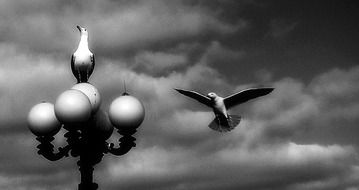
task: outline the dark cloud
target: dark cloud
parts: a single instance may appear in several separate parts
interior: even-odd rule
[[[284,20],[272,19],[270,23],[270,31],[269,35],[275,38],[285,38],[290,32],[294,30],[298,23],[287,23],[289,22]]]
[[[69,50],[74,49],[77,33],[75,26],[78,24],[86,26],[91,32],[90,36],[91,40],[95,46],[93,47],[99,55],[110,55],[118,57],[118,53],[142,49],[161,47],[167,48],[171,45],[190,40],[199,40],[207,36],[233,33],[246,27],[245,22],[239,20],[235,23],[229,23],[219,17],[206,7],[200,5],[192,6],[180,1],[166,2],[168,1],[139,1],[133,3],[106,1],[98,1],[94,0],[89,2],[78,1],[70,2],[25,2],[4,2],[2,14],[9,19],[4,19],[1,24],[5,29],[1,32],[5,35],[2,41],[11,42],[15,42],[39,52],[70,53]]]

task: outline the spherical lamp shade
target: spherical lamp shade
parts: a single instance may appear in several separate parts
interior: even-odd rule
[[[119,129],[124,128],[136,128],[143,122],[145,114],[144,107],[142,103],[139,100],[132,96],[126,95],[116,98],[111,104],[109,110],[109,117],[111,122],[115,127]]]
[[[57,119],[55,115],[54,109],[54,105],[50,103],[45,102],[37,104],[33,107],[32,108],[29,113],[27,119],[28,126],[31,132],[37,136],[52,136],[56,134],[61,128],[61,124]]]
[[[67,124],[71,124],[75,123],[88,121],[91,115],[91,111],[92,109],[90,101],[86,95],[80,91],[74,89],[70,89],[60,94],[56,101],[55,106],[55,114],[58,120],[63,123]]]
[[[101,99],[99,91],[93,85],[89,83],[79,83],[75,85],[70,89],[75,89],[80,91],[84,93],[88,98],[90,101],[92,109],[92,113],[96,113],[99,108],[101,103]]]
[[[106,113],[101,109],[99,109],[97,113],[92,117],[92,121],[90,123],[90,129],[92,133],[93,134],[97,137],[104,139],[108,139],[112,134],[114,128],[112,124],[111,124],[107,113]]]

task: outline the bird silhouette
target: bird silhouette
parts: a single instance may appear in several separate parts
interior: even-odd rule
[[[212,129],[221,132],[227,132],[232,130],[241,122],[241,117],[236,115],[229,115],[227,110],[239,104],[241,104],[255,98],[266,95],[272,92],[275,88],[265,87],[263,88],[251,88],[243,90],[237,93],[231,95],[224,98],[219,96],[215,92],[210,92],[207,96],[194,91],[190,91],[186,90],[178,89],[175,88],[175,90],[184,95],[190,97],[207,106],[213,109],[215,117],[213,121],[208,125]]]
[[[73,73],[76,78],[78,83],[85,82],[87,82],[94,69],[95,64],[95,60],[94,55],[89,49],[88,44],[88,33],[87,29],[79,26],[77,26],[77,27],[80,32],[80,36],[81,36],[79,44],[77,49],[72,56],[71,61],[71,68]]]

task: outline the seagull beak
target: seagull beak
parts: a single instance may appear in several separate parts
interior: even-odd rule
[[[78,25],[76,26],[79,31],[81,32],[81,27]]]

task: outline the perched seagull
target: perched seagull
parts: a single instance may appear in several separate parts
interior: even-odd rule
[[[94,69],[95,64],[95,60],[94,55],[89,49],[88,44],[88,33],[87,29],[79,26],[77,26],[77,27],[80,32],[80,36],[81,36],[79,44],[77,49],[72,56],[71,61],[71,67],[72,71],[76,78],[78,83],[85,82],[87,82]]]
[[[212,108],[215,115],[215,118],[209,125],[210,128],[217,131],[224,132],[230,131],[236,127],[239,123],[242,117],[235,115],[228,115],[228,109],[252,99],[269,94],[271,92],[275,89],[267,87],[265,88],[250,88],[239,92],[224,98],[219,96],[212,92],[206,96],[197,92],[193,91],[189,91],[180,89],[174,89],[184,95],[190,97],[211,108]]]

